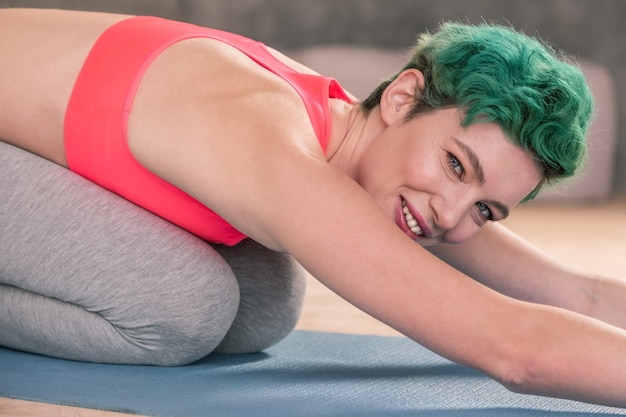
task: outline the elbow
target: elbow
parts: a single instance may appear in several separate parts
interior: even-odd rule
[[[492,377],[511,392],[519,394],[534,394],[536,390],[534,386],[532,374],[529,369],[519,365],[517,366],[507,366],[506,369],[495,375]]]
[[[552,362],[546,358],[534,349],[530,349],[523,353],[518,349],[515,354],[495,365],[496,369],[492,374],[493,378],[510,391],[518,394],[541,395],[546,395],[546,385],[550,379]]]
[[[568,369],[571,364],[568,354],[562,350],[562,345],[556,336],[551,317],[546,317],[546,309],[529,309],[515,314],[518,318],[515,326],[510,326],[503,331],[497,332],[497,340],[490,345],[490,353],[485,365],[487,374],[513,393],[535,395],[549,395],[568,373]]]

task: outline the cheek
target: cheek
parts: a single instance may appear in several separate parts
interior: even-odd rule
[[[403,170],[401,174],[404,179],[414,188],[420,191],[434,192],[439,191],[446,184],[442,181],[446,178],[442,165],[438,158],[418,153],[404,154],[404,162],[401,166]]]

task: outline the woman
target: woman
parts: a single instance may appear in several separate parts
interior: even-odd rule
[[[166,365],[187,364],[215,350],[234,352],[258,350],[278,341],[295,325],[303,286],[287,252],[329,288],[360,308],[447,358],[482,370],[513,390],[626,407],[626,338],[623,302],[626,288],[621,282],[585,276],[555,263],[497,224],[520,202],[533,196],[544,182],[573,174],[585,154],[582,141],[591,111],[589,91],[579,70],[558,60],[539,43],[502,27],[446,25],[435,36],[423,36],[409,65],[359,105],[335,81],[324,78],[275,51],[238,36],[159,19],[92,13],[31,10],[0,11],[0,100],[0,137],[12,146],[4,145],[3,225],[2,269],[0,343],[5,346],[78,360]],[[189,231],[193,236],[81,180],[64,166]],[[28,156],[13,145],[42,157]],[[493,291],[467,275],[501,291]]]

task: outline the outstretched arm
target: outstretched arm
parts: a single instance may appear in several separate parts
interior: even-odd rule
[[[522,300],[559,307],[589,316],[626,329],[626,280],[616,279],[589,274],[567,266],[552,257],[500,224],[488,224],[471,240],[461,245],[440,245],[429,249],[433,254],[482,283],[509,296]]]
[[[307,224],[283,216],[281,223],[299,232],[285,234],[279,239],[316,277],[352,303],[399,330],[420,343],[451,359],[483,370],[513,390],[622,406],[626,406],[623,393],[626,388],[626,334],[621,330],[564,310],[515,300],[501,295],[472,280],[429,254],[405,236],[356,188],[341,178],[319,171],[316,176],[327,190],[313,190],[311,183],[306,189],[311,190],[299,197],[294,212],[306,213]],[[290,178],[290,183],[306,180],[296,175]],[[289,204],[284,197],[280,204]]]
[[[193,76],[179,72],[193,66],[174,66],[181,85],[147,72],[143,82],[153,87],[156,97],[138,92],[133,117],[153,122],[148,126],[129,123],[129,143],[134,154],[147,168],[211,208],[244,233],[269,248],[289,252],[321,282],[356,306],[434,351],[454,361],[480,369],[514,390],[626,407],[626,331],[562,309],[515,300],[488,288],[437,258],[407,237],[362,188],[346,175],[330,167],[318,146],[307,116],[302,114],[300,99],[289,87],[275,95],[274,79],[255,79],[251,95],[247,89],[248,72],[225,71],[214,60],[198,69],[202,82],[193,82]],[[215,100],[159,102],[158,98],[174,88],[189,88],[191,97],[216,97]],[[203,81],[224,78],[225,73],[234,79],[219,83]],[[186,126],[186,135],[180,135],[178,128]]]
[[[405,236],[356,183],[312,156],[289,150],[285,147],[269,151],[281,157],[262,156],[262,149],[257,149],[247,156],[237,151],[239,174],[230,179],[228,192],[238,195],[238,203],[229,209],[221,202],[217,208],[239,228],[270,247],[290,252],[319,280],[353,304],[434,351],[453,360],[482,370],[514,391],[561,397],[609,405],[626,407],[626,332],[592,319],[561,309],[516,300],[489,289],[438,259]],[[206,193],[199,187],[195,196],[201,200],[209,201],[222,191]],[[208,171],[201,184],[215,184]]]

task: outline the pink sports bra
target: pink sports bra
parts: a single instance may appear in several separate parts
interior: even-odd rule
[[[136,91],[143,75],[153,60],[166,48],[181,40],[200,37],[216,39],[237,48],[263,67],[281,77],[297,91],[303,100],[321,147],[325,152],[330,131],[329,98],[337,98],[350,102],[350,98],[335,80],[327,77],[298,73],[272,56],[263,44],[241,36],[213,29],[152,17],[133,17],[117,23],[105,31],[94,45],[77,79],[67,110],[65,122],[65,146],[68,168],[209,242],[234,245],[246,237],[217,214],[187,194],[148,171],[131,154],[126,138],[127,124]]]

